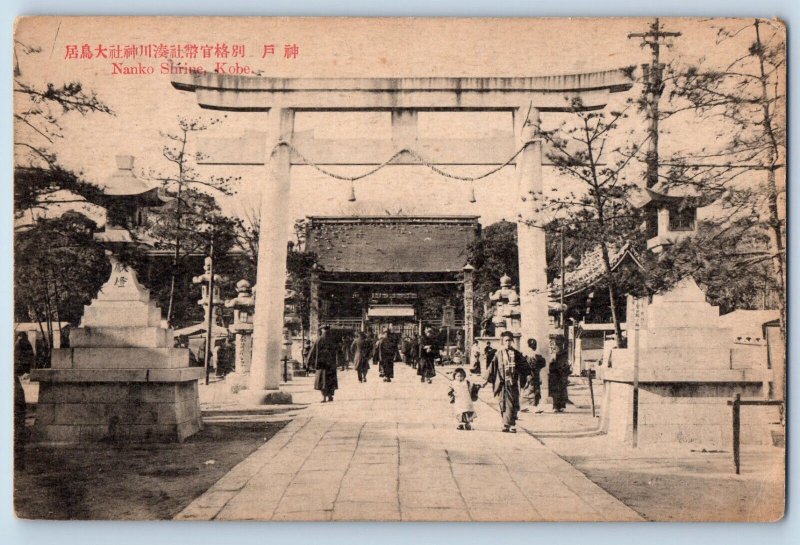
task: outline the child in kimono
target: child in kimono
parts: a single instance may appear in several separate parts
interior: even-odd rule
[[[473,403],[473,386],[466,378],[466,373],[463,368],[459,367],[453,371],[453,379],[448,394],[451,404],[453,404],[454,413],[458,423],[457,430],[472,430],[472,421],[476,418],[476,414]]]

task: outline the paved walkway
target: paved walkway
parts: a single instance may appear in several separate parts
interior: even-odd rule
[[[449,381],[439,375],[432,384],[421,384],[413,370],[402,364],[396,364],[397,378],[391,383],[381,382],[373,367],[367,384],[358,383],[354,371],[340,372],[340,388],[333,403],[314,403],[269,441],[244,460],[175,518],[199,520],[248,520],[511,521],[642,520],[639,516],[523,430],[515,435],[500,432],[500,418],[496,411],[484,403],[477,403],[478,417],[475,431],[457,431],[446,394]]]

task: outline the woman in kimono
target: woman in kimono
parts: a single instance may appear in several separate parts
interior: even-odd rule
[[[366,382],[367,373],[370,367],[368,362],[369,356],[366,350],[365,336],[363,332],[358,332],[351,346],[351,352],[353,356],[353,363],[358,375],[359,382],[364,383]]]
[[[568,355],[566,349],[563,335],[557,334],[550,337],[551,358],[548,373],[548,385],[549,395],[552,399],[554,412],[559,413],[564,412],[568,399],[568,391],[567,389],[569,377],[571,371],[568,360]]]
[[[325,325],[320,328],[321,335],[312,346],[309,355],[309,365],[315,369],[315,377],[314,388],[322,393],[322,402],[332,402],[335,391],[338,387],[337,366],[337,360],[339,353],[338,347],[336,343],[331,337],[329,333],[329,326]]]
[[[431,383],[433,378],[436,374],[435,365],[435,358],[439,355],[440,347],[438,339],[434,333],[432,327],[426,327],[423,335],[420,341],[420,359],[417,373],[420,377],[420,381]]]
[[[506,331],[501,334],[502,346],[495,354],[491,362],[487,363],[484,375],[484,386],[491,383],[493,387],[493,393],[498,399],[503,422],[503,432],[516,433],[515,427],[520,406],[520,391],[526,387],[530,376],[530,371],[528,363],[525,357],[513,347],[514,336],[511,332]]]
[[[397,352],[397,348],[392,335],[391,330],[387,329],[382,332],[381,337],[375,346],[373,358],[373,361],[379,365],[384,382],[391,382],[394,377],[394,363]]]

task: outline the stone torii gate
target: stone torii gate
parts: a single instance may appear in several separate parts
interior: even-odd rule
[[[544,230],[531,226],[536,218],[534,197],[542,192],[542,143],[539,134],[540,112],[569,111],[577,98],[585,111],[604,109],[611,93],[629,90],[633,86],[630,73],[622,69],[599,72],[555,76],[499,78],[276,78],[204,74],[176,76],[171,82],[176,89],[195,93],[198,105],[204,109],[245,112],[269,112],[266,131],[248,133],[239,138],[206,139],[204,164],[233,165],[263,165],[267,167],[260,208],[260,229],[250,389],[256,403],[281,402],[287,397],[279,392],[287,241],[290,236],[288,210],[291,165],[308,165],[305,158],[319,165],[378,165],[402,149],[412,150],[433,165],[503,165],[518,149],[523,148],[511,164],[517,165],[519,202],[518,232],[522,338],[536,337],[546,351],[549,326]],[[392,140],[360,140],[319,141],[294,135],[294,114],[299,111],[391,111]],[[466,140],[454,139],[420,139],[417,133],[418,111],[511,111],[514,119],[514,137]],[[403,153],[392,164],[420,165],[419,160]],[[291,144],[301,155],[283,143]]]

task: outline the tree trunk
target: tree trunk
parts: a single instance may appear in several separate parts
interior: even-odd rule
[[[176,206],[177,206],[176,213],[177,218],[176,223],[176,227],[175,250],[173,256],[171,271],[169,298],[166,320],[169,325],[172,326],[172,315],[174,307],[174,302],[175,286],[177,273],[177,269],[180,256],[180,242],[181,214],[182,180],[178,185],[178,190]],[[182,165],[180,176],[182,179]]]
[[[614,274],[611,266],[607,243],[603,242],[601,244],[603,263],[608,283],[609,301],[612,317],[612,321],[614,325],[614,332],[617,348],[623,348],[622,339],[621,324],[618,316],[616,299],[616,288]]]
[[[35,314],[36,320],[39,326],[40,331],[42,335],[42,338],[45,339],[46,335],[41,314],[38,311],[34,310]],[[36,358],[34,358],[34,362],[33,367],[35,368],[37,367],[36,363]],[[34,343],[35,345],[35,340]]]
[[[765,67],[765,57],[764,46],[760,37],[759,20],[755,18],[754,25],[756,42],[755,47],[755,52],[759,62],[761,90],[761,103],[763,114],[762,125],[765,136],[769,142],[767,157],[768,168],[767,176],[768,205],[770,241],[770,251],[772,256],[773,270],[779,285],[780,326],[781,336],[785,343],[787,318],[786,301],[786,261],[783,222],[780,217],[778,202],[778,191],[776,183],[776,165],[779,155],[779,144],[773,128],[774,113],[770,111],[770,99],[767,84],[768,78]]]

